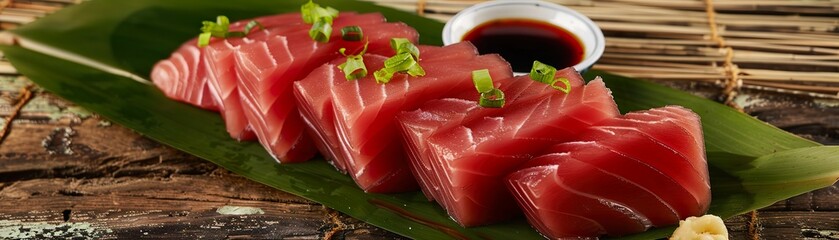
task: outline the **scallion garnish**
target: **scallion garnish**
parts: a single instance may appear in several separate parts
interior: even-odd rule
[[[309,1],[301,6],[301,14],[304,22],[308,24],[313,24],[315,20],[315,11],[317,7],[320,7],[312,1]]]
[[[377,83],[382,83],[380,84],[388,83],[392,78],[395,73],[395,72],[390,71],[386,71],[386,69],[384,68],[374,72],[374,78],[376,79]]]
[[[384,68],[391,69],[396,72],[401,71],[405,71],[412,67],[416,62],[412,56],[408,53],[401,53],[395,55],[392,57],[385,60],[384,64]]]
[[[483,69],[481,70],[476,70],[472,72],[472,78],[476,88],[478,92],[482,93],[491,91],[494,87],[492,79],[488,69]]]
[[[216,22],[206,21],[201,22],[203,25],[201,29],[202,33],[198,36],[198,46],[203,47],[208,45],[212,37],[220,38],[235,37],[244,37],[255,27],[259,27],[264,29],[260,23],[254,20],[251,21],[245,26],[244,31],[230,32],[229,30],[230,24],[229,19],[225,16],[221,15],[217,17]]]
[[[363,38],[363,34],[362,29],[358,26],[346,26],[341,29],[342,37],[343,40],[348,41],[359,41]]]
[[[479,101],[479,105],[483,107],[492,108],[500,108],[504,106],[506,101],[505,100],[505,95],[500,89],[494,88],[488,92],[481,93]]]
[[[392,38],[391,41],[391,45],[392,49],[396,50],[397,53],[401,53],[406,52],[410,53],[416,60],[419,60],[419,49],[412,43],[407,39],[405,38]]]
[[[252,20],[247,23],[244,29],[244,31],[245,35],[250,33],[255,27],[258,27],[260,29],[265,29],[263,25],[257,21],[256,20]]]
[[[366,76],[368,72],[366,66],[363,61],[363,55],[367,51],[367,42],[362,50],[362,51],[355,55],[347,55],[345,47],[338,50],[343,55],[347,57],[347,61],[337,67],[341,70],[341,71],[345,73],[345,77],[347,81],[356,80],[362,78]]]
[[[536,81],[550,85],[553,89],[559,90],[567,94],[571,91],[571,86],[569,80],[566,78],[557,78],[555,77],[557,69],[549,65],[542,63],[538,61],[534,61],[533,66],[530,73],[530,78]],[[556,85],[557,81],[562,83],[566,86],[560,86]]]
[[[488,69],[482,69],[480,70],[476,70],[472,72],[472,78],[475,85],[476,89],[480,94],[479,105],[484,107],[495,108],[500,108],[504,106],[505,102],[505,96],[503,92],[499,89],[494,87],[492,79]]]
[[[225,16],[221,15],[217,17],[216,22],[208,21],[202,21],[203,26],[201,28],[202,33],[199,35],[198,42],[198,47],[203,47],[208,45],[211,37],[226,38],[228,34],[229,28],[229,19]]]
[[[337,17],[339,13],[336,9],[329,7],[324,8],[319,5],[314,3],[310,0],[309,2],[301,6],[301,12],[304,22],[308,24],[312,24],[312,27],[309,32],[310,37],[315,41],[324,42],[328,42],[332,32],[332,26],[333,20]]]
[[[391,41],[391,47],[396,51],[395,55],[385,61],[385,66],[373,73],[378,83],[387,83],[390,81],[394,74],[399,72],[408,74],[411,76],[425,76],[425,71],[419,64],[419,49],[415,45],[405,38],[393,38]]]
[[[332,27],[331,24],[325,21],[316,21],[312,26],[312,27],[309,32],[310,37],[314,40],[320,42],[328,42],[332,31]]]
[[[531,79],[542,83],[549,84],[553,82],[555,75],[557,71],[556,68],[538,61],[534,61],[530,74]]]
[[[571,88],[571,86],[569,80],[566,78],[557,78],[551,85],[554,89],[559,90],[567,94],[568,93],[570,92]],[[561,82],[565,85],[563,86],[557,86],[556,84],[560,82]]]

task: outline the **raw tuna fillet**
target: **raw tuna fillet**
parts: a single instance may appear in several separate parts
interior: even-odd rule
[[[604,234],[618,236],[643,231],[652,226],[666,226],[678,223],[679,219],[701,215],[707,211],[710,201],[710,188],[699,117],[689,110],[674,105],[651,110],[633,113],[614,119],[605,121],[588,129],[575,141],[552,146],[547,153],[526,163],[522,169],[507,176],[508,187],[524,211],[530,223],[543,234],[551,238],[576,237],[597,237]]]
[[[336,85],[347,82],[343,73],[337,70],[337,66],[345,62],[346,58],[339,58],[316,69],[305,78],[296,82],[294,92],[302,119],[306,123],[308,132],[314,140],[319,151],[337,168],[342,172],[346,173],[346,168],[348,164],[341,154],[334,152],[340,150],[341,146],[335,131],[332,97],[330,89]],[[423,63],[473,59],[477,54],[477,50],[468,41],[445,47],[445,48],[430,46],[419,46]],[[364,57],[366,67],[370,73],[381,68],[386,57],[367,53]]]
[[[530,91],[510,91],[519,95],[541,93],[534,96],[522,96],[499,110],[485,110],[479,107],[459,114],[451,109],[459,103],[441,101],[416,112],[400,116],[408,145],[416,155],[410,158],[418,171],[431,171],[417,174],[440,182],[429,187],[440,189],[427,189],[455,220],[464,226],[477,226],[506,220],[520,213],[513,198],[505,189],[504,177],[517,169],[523,163],[532,158],[532,154],[539,152],[554,144],[573,140],[587,127],[619,115],[618,109],[609,91],[601,80],[597,79],[584,86],[574,71],[571,93],[567,94],[555,90],[549,91],[550,87],[546,85],[532,85],[527,77],[516,79],[515,84],[506,82],[501,85],[512,84],[507,88]],[[426,133],[425,146],[412,146],[423,141],[409,135],[417,133],[412,129],[428,130],[424,125],[432,130]],[[460,102],[461,107],[465,105],[477,106],[476,101]],[[442,126],[434,131],[435,125]],[[448,125],[451,121],[457,125]]]
[[[421,59],[433,59],[420,52],[420,62],[427,75],[420,77],[409,77],[403,74],[397,74],[388,84],[377,84],[372,74],[362,79],[341,84],[332,88],[332,102],[335,114],[335,129],[341,146],[339,154],[347,161],[349,172],[359,186],[366,191],[379,193],[407,191],[417,189],[416,181],[410,172],[401,142],[400,132],[395,120],[395,115],[401,111],[415,109],[428,100],[449,97],[477,97],[471,77],[471,70],[488,69],[494,79],[505,79],[511,77],[511,66],[498,55],[482,55],[468,60],[436,62],[427,62]]]
[[[162,90],[167,97],[194,105],[198,107],[210,110],[218,110],[218,107],[213,100],[205,86],[206,84],[206,69],[201,57],[202,51],[196,45],[196,40],[190,40],[179,47],[170,57],[155,64],[151,74],[151,80],[158,88]]]
[[[423,192],[429,200],[434,200],[440,193],[440,182],[432,169],[433,164],[427,157],[430,153],[426,143],[428,137],[439,129],[445,129],[459,126],[473,119],[496,114],[503,110],[499,108],[484,108],[477,105],[474,100],[449,98],[430,101],[415,111],[403,112],[397,116],[403,133],[405,150],[408,152],[410,169],[419,182]],[[523,101],[531,101],[535,98],[542,97],[546,94],[554,94],[556,90],[544,84],[537,82],[526,76],[521,76],[514,79],[497,81],[502,84],[498,87],[505,92],[507,103],[512,104]],[[581,86],[584,82],[581,76],[572,67],[557,71],[557,77],[563,77],[568,78],[573,87]]]
[[[203,108],[213,110],[218,110],[218,103],[211,97],[212,93],[207,83],[208,79],[207,63],[204,57],[204,49],[197,47],[197,40],[193,39],[181,45],[170,57],[159,62],[154,66],[151,75],[152,80],[168,97],[194,105]],[[282,14],[262,17],[253,19],[259,21],[264,27],[270,27],[294,23],[298,22],[302,23],[302,19],[300,14]],[[248,19],[231,23],[230,27],[231,31],[242,31],[247,23],[252,19]],[[212,43],[221,42],[217,39],[213,39]]]
[[[243,114],[239,113],[241,108],[238,99],[238,93],[231,95],[230,89],[222,89],[218,82],[217,77],[228,78],[225,72],[226,68],[221,68],[222,72],[212,71],[218,66],[227,66],[228,63],[215,64],[214,57],[207,56],[209,49],[221,50],[225,46],[234,46],[227,41],[238,42],[243,41],[243,38],[231,38],[226,40],[218,39],[212,39],[210,44],[204,48],[199,48],[195,39],[190,40],[179,47],[170,58],[158,62],[152,70],[151,79],[168,97],[188,103],[203,108],[213,110],[220,110],[225,120],[228,131],[232,137],[238,140],[247,140],[253,138],[253,133],[247,129],[247,124]],[[266,16],[253,19],[267,28],[279,26],[303,26],[301,15],[295,13]],[[230,27],[231,31],[243,31],[245,25],[252,20],[248,19],[231,23]],[[222,60],[230,53],[219,53],[218,57]],[[352,13],[345,13],[349,15],[355,15]],[[249,37],[255,35],[250,33]]]
[[[341,56],[337,53],[339,48],[346,48],[355,53],[363,47],[363,42],[349,42],[341,39],[339,30],[332,33],[331,40],[327,43],[317,43],[308,36],[308,29],[279,35],[273,35],[263,41],[242,44],[238,49],[234,51],[236,71],[238,75],[237,89],[240,95],[246,118],[252,126],[261,143],[280,162],[298,162],[310,159],[316,151],[313,141],[304,130],[305,126],[299,115],[292,91],[292,83],[308,75],[313,69]],[[401,23],[382,23],[383,18],[378,14],[379,21],[375,23],[361,17],[369,14],[354,17],[338,18],[334,20],[333,29],[340,29],[345,26],[356,25],[364,29],[365,41],[369,42],[368,53],[391,54],[390,39],[399,37],[416,41],[418,36],[415,30]]]
[[[308,29],[312,26],[303,22],[300,14],[283,14],[253,19],[261,23],[266,29],[253,30],[244,38],[231,38],[214,41],[204,48],[203,61],[207,63],[207,85],[225,121],[227,131],[233,138],[241,141],[255,139],[253,131],[244,114],[237,89],[237,75],[235,71],[233,52],[242,44],[257,41],[263,41],[272,34],[281,34]],[[356,13],[342,13],[338,18],[354,16]],[[377,15],[370,15],[371,21],[381,21]],[[239,21],[235,25],[241,25]]]

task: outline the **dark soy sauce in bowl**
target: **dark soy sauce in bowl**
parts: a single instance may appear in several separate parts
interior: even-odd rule
[[[534,59],[560,69],[573,66],[581,62],[585,54],[585,48],[575,35],[560,27],[544,22],[525,19],[500,19],[481,24],[464,35],[463,41],[469,41],[476,46],[480,54],[498,53],[512,65],[513,71],[525,73],[530,72]]]

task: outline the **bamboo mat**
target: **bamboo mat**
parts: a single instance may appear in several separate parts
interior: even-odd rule
[[[839,99],[839,0],[613,0],[601,1],[579,0],[548,0],[577,10],[593,19],[603,30],[607,38],[606,53],[593,68],[645,79],[696,82],[718,86],[728,104],[741,88],[753,89],[822,98]],[[84,0],[0,0],[0,29],[12,29],[67,6]],[[460,10],[482,1],[470,0],[364,0],[416,13],[432,18],[445,21]],[[5,61],[0,61],[0,73],[14,74],[14,69]]]

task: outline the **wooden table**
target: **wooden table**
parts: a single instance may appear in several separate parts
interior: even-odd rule
[[[37,238],[159,238],[178,239],[217,238],[360,239],[396,239],[400,237],[309,201],[244,179],[208,162],[159,144],[125,128],[108,122],[50,94],[35,90],[34,97],[15,119],[8,136],[0,144],[0,239],[26,237]],[[839,239],[839,184],[787,200],[753,213],[734,217],[726,221],[733,239]],[[839,144],[839,100],[818,100],[812,98],[753,91],[745,89],[735,100],[747,113],[800,136],[826,144]],[[7,74],[0,77],[0,117],[11,116],[20,94],[20,88],[31,83],[17,75]],[[710,98],[718,98],[719,89],[708,85],[683,82],[661,82],[667,85]],[[0,64],[0,72],[9,73],[15,71],[7,65]]]

